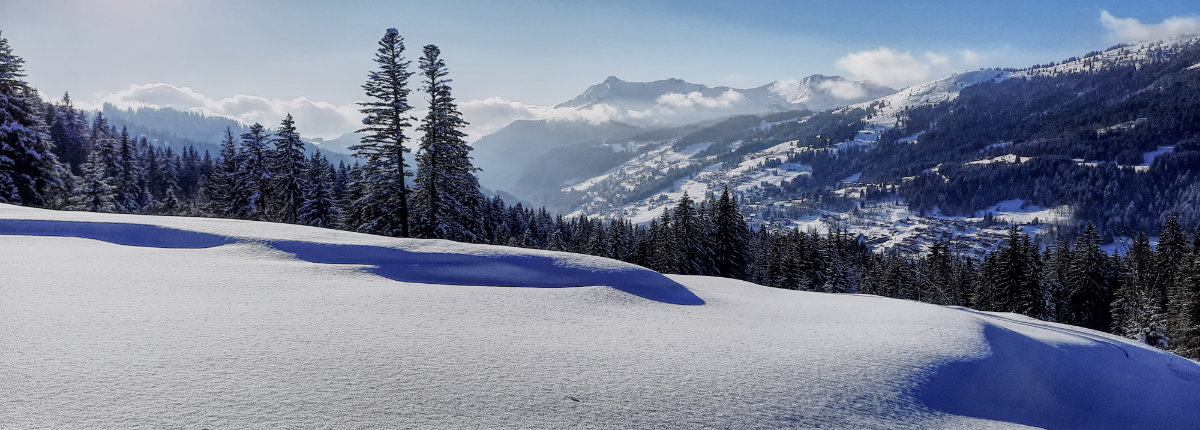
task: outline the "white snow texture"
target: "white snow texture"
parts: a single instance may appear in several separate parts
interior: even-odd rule
[[[536,254],[571,263],[558,268],[616,274],[645,269],[597,258],[437,241],[403,240],[298,226],[243,221],[59,212],[0,205],[0,428],[1023,428],[1194,428],[1200,420],[1200,364],[1106,334],[1004,314],[992,314],[877,297],[786,291],[721,278],[670,276],[703,299],[704,305],[688,306],[652,300],[607,287],[551,288],[502,288],[399,281],[376,275],[363,265],[313,263],[272,247],[280,242],[365,246],[486,258]],[[116,223],[170,228],[168,236],[87,239],[88,231]],[[35,230],[48,225],[13,220],[73,222],[56,237]],[[495,274],[482,274],[489,285],[522,285]]]

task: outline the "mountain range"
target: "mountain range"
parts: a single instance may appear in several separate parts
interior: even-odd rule
[[[772,229],[848,229],[875,247],[918,253],[934,241],[951,240],[963,251],[981,255],[998,243],[1006,227],[1015,224],[1046,243],[1072,234],[1091,222],[1116,246],[1137,231],[1153,232],[1173,213],[1188,227],[1200,222],[1200,105],[1200,38],[1186,37],[1173,40],[1121,45],[1055,63],[1019,69],[986,69],[961,73],[828,111],[772,109],[621,138],[590,139],[578,135],[554,149],[579,154],[610,152],[623,162],[605,169],[597,157],[581,157],[578,165],[548,167],[571,157],[541,157],[513,187],[514,194],[563,212],[649,223],[687,193],[696,198],[728,186],[741,201],[748,221]],[[571,104],[634,100],[625,90],[606,93],[594,87]],[[543,148],[543,141],[523,147],[509,136],[506,152],[522,154],[508,159],[515,165]],[[494,143],[486,137],[477,145],[481,160],[491,162],[488,146]]]
[[[557,191],[564,183],[602,172],[632,157],[637,149],[647,144],[680,138],[711,123],[731,116],[800,110],[824,110],[895,93],[893,89],[872,83],[833,76],[814,75],[800,80],[779,81],[751,89],[706,86],[677,79],[669,79],[650,82],[628,82],[611,76],[569,101],[556,105],[560,118],[543,120],[519,120],[496,132],[481,138],[473,145],[476,165],[482,168],[481,182],[490,188],[508,191],[522,199],[538,204],[553,204]],[[575,115],[562,114],[563,109]],[[621,145],[608,145],[620,141]]]

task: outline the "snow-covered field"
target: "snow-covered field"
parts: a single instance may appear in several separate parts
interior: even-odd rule
[[[601,258],[436,241],[404,240],[305,227],[242,221],[57,212],[0,205],[0,428],[1005,428],[1027,426],[1055,428],[1194,428],[1200,420],[1200,364],[1104,334],[1022,318],[869,296],[793,292],[719,278],[656,275],[643,269]],[[382,267],[314,262],[364,259]],[[521,288],[512,286],[581,286],[573,288]],[[703,304],[679,299],[693,293]]]

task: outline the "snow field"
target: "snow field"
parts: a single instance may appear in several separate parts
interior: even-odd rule
[[[504,247],[477,247],[439,241],[400,240],[298,226],[238,221],[55,212],[0,206],[0,218],[161,225],[229,237],[261,238],[196,249],[131,246],[84,238],[0,234],[0,387],[0,421],[15,428],[775,428],[1018,428],[1026,425],[1059,428],[1187,428],[1200,420],[1200,364],[1107,335],[1003,314],[991,314],[871,296],[837,295],[779,290],[721,278],[670,276],[707,301],[704,306],[682,306],[649,300],[610,288],[499,288],[396,281],[370,273],[363,265],[313,263],[274,248],[269,243],[301,240],[359,246],[426,246],[448,253],[502,257],[518,252]],[[602,263],[589,257],[577,264]]]

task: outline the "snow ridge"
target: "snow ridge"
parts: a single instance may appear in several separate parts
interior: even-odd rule
[[[543,287],[607,286],[650,300],[679,305],[704,305],[704,301],[686,288],[656,272],[627,263],[602,261],[607,259],[546,251],[532,252],[515,248],[488,246],[470,246],[453,242],[412,239],[379,245],[348,244],[306,240],[259,239],[206,233],[203,228],[197,229],[185,218],[114,215],[120,222],[94,222],[69,220],[8,218],[26,211],[0,204],[0,235],[50,236],[87,238],[128,246],[199,249],[252,241],[289,253],[302,260],[325,264],[347,264],[367,266],[367,271],[396,281],[453,285]],[[131,223],[132,220],[158,222],[153,224]],[[84,219],[96,214],[81,214]]]

